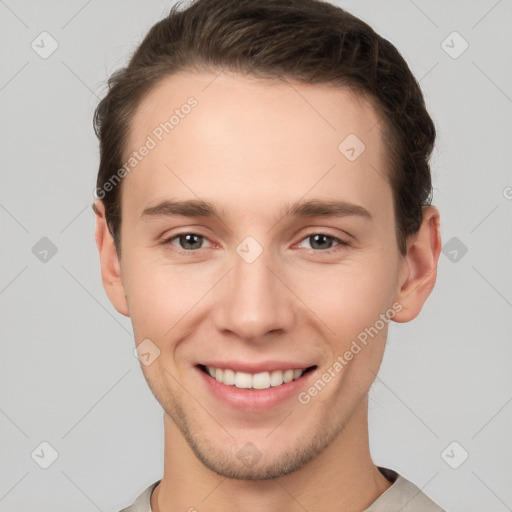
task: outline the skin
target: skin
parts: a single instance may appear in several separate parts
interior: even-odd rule
[[[407,255],[401,256],[397,246],[391,187],[386,178],[387,151],[381,135],[378,115],[364,98],[341,88],[264,80],[227,73],[179,73],[160,82],[137,108],[128,143],[130,151],[140,147],[154,128],[193,95],[199,103],[122,181],[121,260],[106,225],[103,204],[97,199],[96,237],[104,287],[117,312],[131,317],[137,345],[148,337],[161,353],[149,366],[141,365],[145,378],[164,411],[165,441],[164,475],[151,500],[153,511],[168,512],[182,510],[235,511],[364,510],[391,485],[372,463],[368,444],[367,394],[382,362],[388,324],[305,406],[294,396],[265,411],[241,411],[220,401],[208,391],[195,365],[207,360],[256,361],[299,361],[317,368],[300,390],[307,390],[350,346],[352,341],[397,302],[401,307],[392,320],[406,323],[417,316],[434,285],[441,246],[438,212],[435,207],[425,207],[420,231],[409,239]],[[359,216],[298,218],[284,216],[290,204],[306,199],[342,200],[365,207],[372,216],[371,221]],[[142,219],[141,212],[165,199],[203,199],[218,206],[218,217],[160,216]],[[337,148],[348,134],[356,134],[367,149],[352,163]],[[246,237],[251,235],[264,250],[254,262],[248,263],[235,250]],[[250,441],[261,457],[253,466],[244,465],[236,453]],[[187,242],[171,236],[193,232],[203,237]],[[332,237],[315,244],[314,233]]]

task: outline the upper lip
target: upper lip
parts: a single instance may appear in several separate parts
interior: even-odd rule
[[[300,369],[305,370],[310,367],[316,365],[301,363],[303,362],[285,361],[271,361],[259,362],[227,361],[219,361],[211,360],[209,361],[200,363],[200,365],[223,369],[230,369],[236,372],[243,372],[255,374],[267,371],[271,372],[274,371],[279,370],[283,371],[291,369]]]

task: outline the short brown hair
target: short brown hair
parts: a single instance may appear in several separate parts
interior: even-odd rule
[[[101,190],[107,223],[120,255],[121,199],[121,184],[105,189],[105,185],[123,165],[130,125],[137,107],[142,100],[159,81],[180,71],[191,70],[217,72],[222,69],[263,78],[287,79],[310,84],[330,84],[351,89],[369,98],[383,121],[382,133],[387,144],[389,160],[387,174],[393,193],[397,243],[402,256],[406,253],[406,239],[417,232],[421,224],[423,207],[431,203],[432,187],[429,161],[436,137],[434,124],[426,109],[420,87],[405,61],[391,43],[379,35],[366,23],[342,9],[320,0],[197,0],[183,10],[179,3],[171,8],[169,15],[154,25],[134,53],[127,66],[116,71],[108,80],[108,92],[96,108],[94,116],[94,128],[100,144],[100,161],[96,190]]]

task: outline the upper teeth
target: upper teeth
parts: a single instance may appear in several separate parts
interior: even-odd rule
[[[277,370],[271,372],[267,371],[255,374],[243,372],[236,372],[230,369],[223,369],[205,366],[210,376],[223,384],[245,389],[265,389],[287,383],[299,378],[304,373],[304,369],[291,369],[283,371]]]

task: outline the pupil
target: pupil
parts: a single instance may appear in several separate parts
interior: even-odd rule
[[[186,234],[188,235],[183,235],[181,238],[181,245],[185,248],[198,248],[199,244],[200,246],[200,241],[198,241],[201,237],[197,235],[191,234]],[[195,237],[196,241],[194,242],[193,238],[194,239]],[[188,247],[187,246],[189,243]],[[191,245],[192,247],[189,246]]]
[[[312,245],[314,247],[315,244],[319,245],[318,244],[319,240],[320,241],[319,248],[324,248],[326,247],[325,242],[330,246],[328,239],[329,238],[328,236],[319,234],[321,235],[315,235],[312,237],[314,241]],[[322,241],[324,242],[322,245]]]

